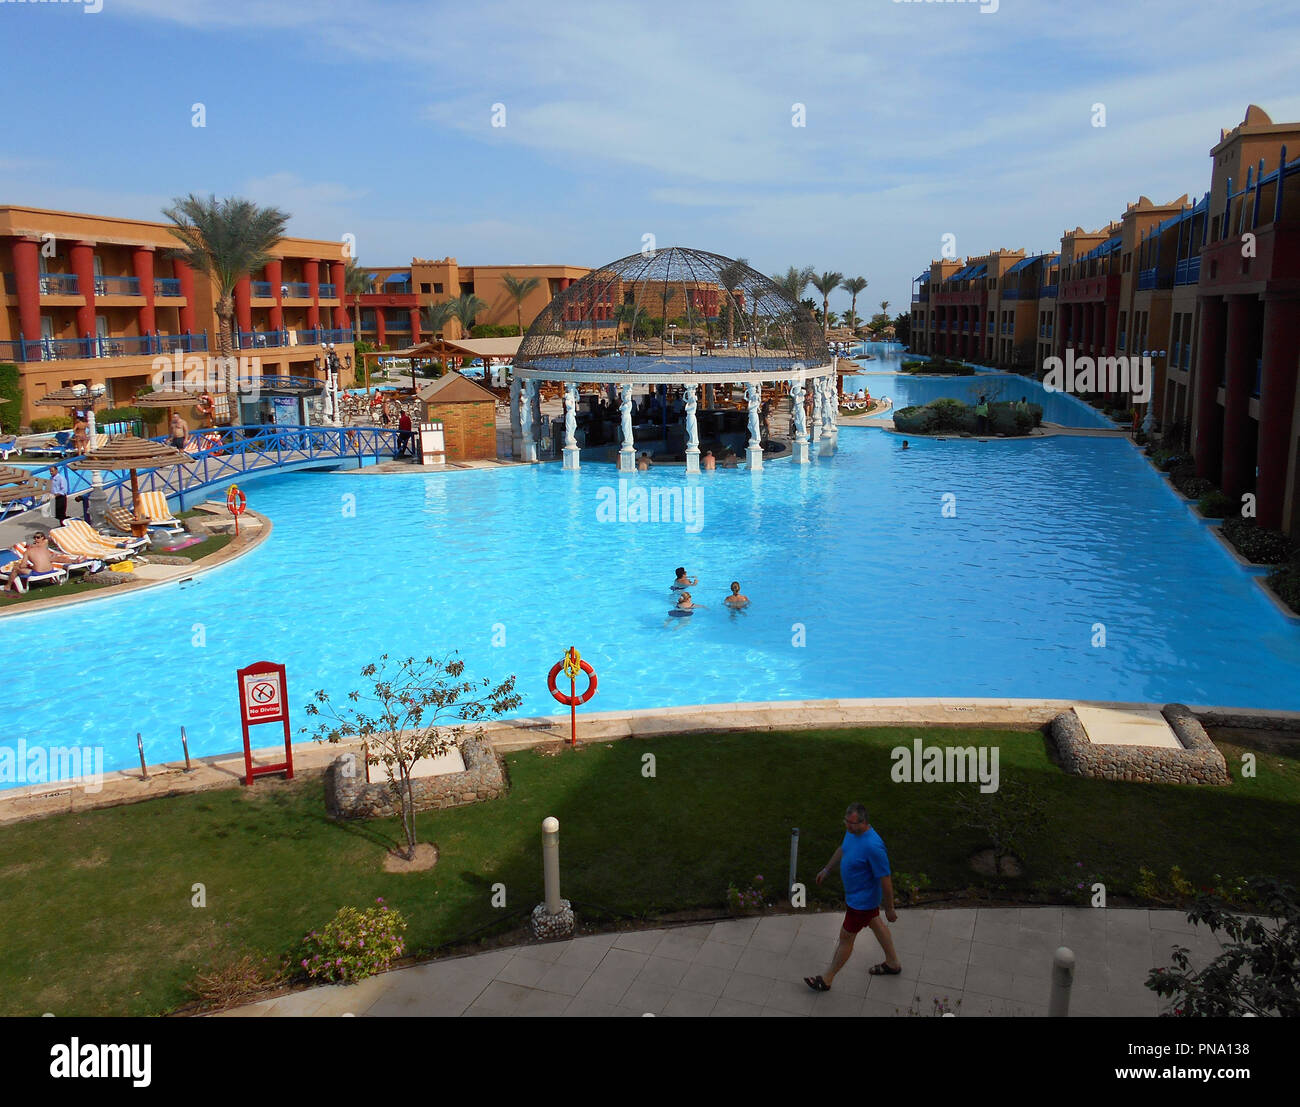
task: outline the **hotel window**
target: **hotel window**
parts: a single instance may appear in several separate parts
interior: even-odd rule
[[[423,281],[420,285],[421,294],[430,294],[431,290],[431,285]]]
[[[461,293],[466,294],[473,295],[475,291],[474,286],[474,282],[470,281],[468,282],[460,282]]]
[[[433,294],[439,295],[443,293],[444,287],[442,283],[436,283],[436,281],[433,285]]]

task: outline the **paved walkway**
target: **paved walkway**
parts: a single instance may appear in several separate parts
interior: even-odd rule
[[[892,929],[904,971],[897,977],[870,977],[867,970],[882,959],[874,939],[864,930],[853,957],[828,994],[813,994],[801,979],[826,969],[842,916],[838,913],[793,914],[582,937],[562,942],[517,946],[385,973],[356,985],[316,987],[223,1013],[229,1016],[642,1016],[646,1014],[701,1016],[891,1016],[933,1013],[933,1000],[944,1000],[960,1016],[1046,1016],[1054,949],[1064,944],[1074,950],[1077,966],[1069,1014],[1079,1016],[1156,1016],[1158,998],[1143,985],[1150,968],[1169,965],[1169,949],[1178,943],[1190,947],[1196,966],[1218,953],[1219,943],[1203,928],[1193,930],[1182,912],[1044,907],[1040,908],[902,910]]]

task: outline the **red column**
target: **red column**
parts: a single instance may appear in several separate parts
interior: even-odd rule
[[[1115,356],[1118,352],[1116,348],[1118,325],[1118,303],[1105,304],[1104,354],[1108,356]]]
[[[414,307],[409,310],[411,331],[412,337],[412,345],[417,345],[421,342],[420,319],[420,308]]]
[[[1224,340],[1227,312],[1226,304],[1220,297],[1200,299],[1201,322],[1194,385],[1195,400],[1194,405],[1195,431],[1193,450],[1197,465],[1197,475],[1216,481],[1221,470],[1222,457],[1221,450],[1222,445],[1217,396],[1224,354]]]
[[[381,306],[376,306],[375,310],[376,328],[376,345],[383,346],[386,341],[386,324],[385,309]]]
[[[345,269],[343,261],[332,261],[330,265],[330,280],[335,286],[336,295],[339,301],[333,310],[335,329],[350,329],[350,322],[345,300]]]
[[[132,254],[133,272],[139,283],[141,292],[146,302],[139,310],[139,330],[141,335],[151,335],[156,328],[155,323],[154,254],[154,247],[135,247]]]
[[[71,248],[71,262],[73,271],[78,277],[79,290],[84,300],[84,305],[77,309],[77,327],[80,338],[94,337],[96,333],[95,310],[95,289],[93,255],[93,243],[83,241],[74,243]]]
[[[304,262],[305,281],[309,286],[309,294],[312,300],[312,304],[308,311],[308,328],[313,329],[320,327],[319,316],[319,259],[309,259]]]
[[[195,334],[195,307],[194,274],[188,263],[181,259],[174,257],[172,265],[180,287],[180,293],[184,300],[179,309],[180,330],[183,334]]]
[[[19,317],[19,328],[24,341],[37,341],[41,338],[39,260],[39,240],[32,238],[19,238],[12,241],[12,249]]]
[[[1259,421],[1257,503],[1257,524],[1262,527],[1281,530],[1296,387],[1296,368],[1300,355],[1300,299],[1269,298],[1265,302],[1263,326],[1262,375],[1259,403]]]
[[[279,258],[267,262],[265,269],[265,276],[271,287],[271,294],[274,300],[274,305],[270,310],[270,329],[277,331],[283,329],[282,262]]]
[[[1255,340],[1253,310],[1257,298],[1253,296],[1233,296],[1228,300],[1227,327],[1225,398],[1222,449],[1223,463],[1220,486],[1225,495],[1235,501],[1253,485],[1254,454],[1247,449],[1249,422],[1249,405],[1255,370]]]
[[[247,332],[252,330],[250,297],[251,293],[251,281],[249,276],[245,275],[239,279],[233,290],[233,297],[235,309],[235,326],[238,331]],[[238,336],[236,336],[236,345],[238,345]]]

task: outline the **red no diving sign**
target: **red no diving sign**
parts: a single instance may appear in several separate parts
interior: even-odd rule
[[[286,691],[286,666],[268,662],[259,662],[237,671],[246,768],[245,783],[250,785],[256,776],[272,772],[285,771],[287,780],[293,777],[292,753]],[[267,723],[282,723],[285,746],[285,760],[271,765],[253,765],[249,726]]]

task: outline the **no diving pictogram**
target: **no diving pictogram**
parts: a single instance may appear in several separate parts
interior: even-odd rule
[[[250,698],[254,703],[261,704],[266,704],[272,702],[278,698],[278,690],[274,685],[264,682],[256,685],[250,690]]]

